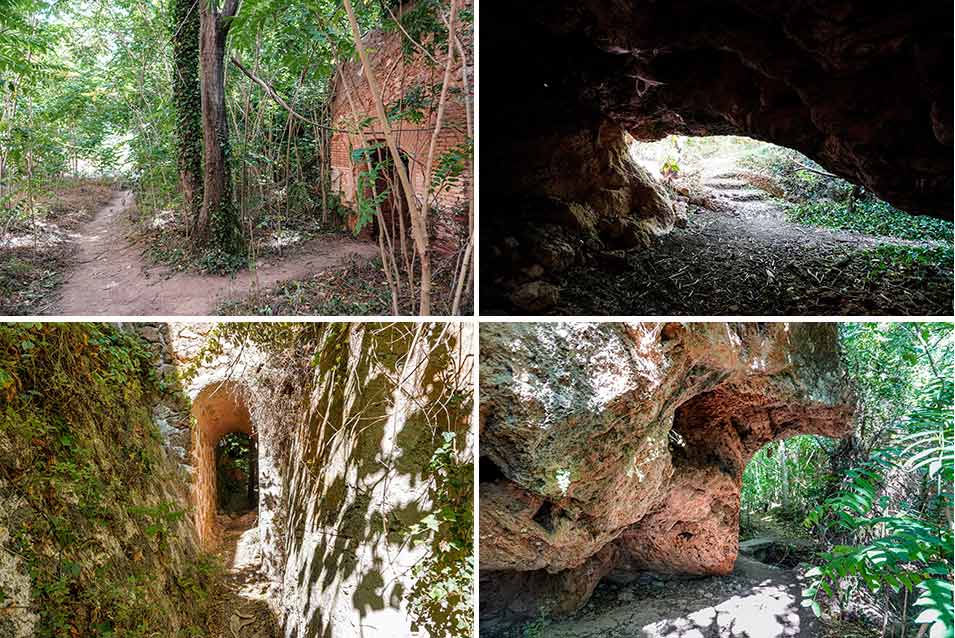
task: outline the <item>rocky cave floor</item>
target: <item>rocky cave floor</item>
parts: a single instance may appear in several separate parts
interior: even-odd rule
[[[697,578],[641,572],[633,574],[615,572],[599,584],[589,602],[574,615],[557,619],[542,619],[505,628],[481,632],[482,638],[660,638],[780,638],[790,636],[818,638],[853,635],[871,635],[860,627],[841,623],[837,627],[817,620],[808,607],[801,607],[804,569],[778,567],[741,555],[731,576]]]
[[[225,568],[222,583],[215,602],[215,619],[213,636],[225,638],[280,638],[281,634],[277,620],[269,605],[270,588],[268,580],[260,573],[261,551],[255,511],[238,517],[219,517],[224,524],[224,529],[217,554]]]
[[[808,607],[801,606],[805,573],[815,545],[800,526],[782,520],[771,514],[751,514],[748,518],[749,530],[746,541],[741,539],[740,552],[731,575],[706,577],[614,570],[599,584],[587,604],[576,613],[562,618],[543,618],[515,625],[495,625],[488,631],[482,623],[480,638],[780,638],[794,636],[813,638],[871,638],[880,634],[871,627],[880,622],[880,617],[859,600],[854,618],[819,620]],[[862,616],[869,619],[868,625],[860,620]]]
[[[801,592],[800,576],[798,570],[777,568],[746,557],[739,557],[732,575],[721,577],[693,578],[645,573],[631,575],[613,574],[598,586],[589,602],[576,614],[562,619],[537,621],[537,628],[525,625],[515,633],[500,633],[495,638],[536,635],[558,638],[726,638],[732,637],[771,638],[787,636],[826,637],[825,629],[809,609],[800,606]]]
[[[651,247],[605,253],[561,275],[559,304],[544,312],[554,315],[883,315],[947,315],[952,313],[953,270],[928,263],[895,264],[885,268],[877,251],[942,246],[942,242],[916,242],[801,225],[788,221],[781,203],[764,192],[748,185],[737,173],[713,173],[701,181],[704,201],[717,203],[710,208],[689,203],[687,225],[655,240]]]

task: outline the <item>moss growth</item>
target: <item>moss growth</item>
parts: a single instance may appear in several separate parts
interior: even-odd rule
[[[201,634],[215,566],[183,539],[184,514],[177,499],[178,478],[162,453],[160,435],[150,416],[151,400],[160,389],[151,354],[140,338],[104,324],[7,324],[0,328],[0,500],[19,504],[11,518],[9,550],[22,557],[32,583],[32,608],[39,616],[37,638],[85,636],[190,636]]]
[[[196,186],[191,202],[186,202],[191,218],[197,214],[203,200],[202,179],[202,148],[201,99],[199,75],[199,49],[200,19],[197,5],[189,0],[176,0],[173,4],[171,30],[176,71],[173,75],[173,96],[177,112],[178,144],[177,160],[180,173],[192,175]]]

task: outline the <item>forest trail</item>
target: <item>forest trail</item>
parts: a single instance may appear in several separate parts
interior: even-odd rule
[[[216,635],[226,638],[278,638],[280,634],[278,624],[268,602],[270,598],[270,584],[260,571],[262,556],[256,515],[252,511],[226,527],[217,554],[225,568],[220,596],[216,604],[216,614],[219,630]]]
[[[913,241],[804,225],[787,220],[784,208],[769,193],[753,186],[745,171],[734,165],[733,158],[709,163],[697,174],[699,186],[691,203],[686,225],[652,241],[652,245],[599,259],[596,263],[577,267],[563,276],[559,305],[549,310],[547,314],[620,315],[643,314],[744,315],[949,315],[952,311],[952,271],[928,264],[914,264],[901,270],[898,266],[885,266],[880,252],[943,246],[941,241]],[[608,277],[608,263],[614,274]]]
[[[723,577],[691,578],[643,573],[626,584],[606,582],[600,584],[593,597],[583,609],[570,617],[551,621],[542,634],[552,638],[668,638],[675,636],[690,638],[780,638],[792,636],[815,638],[825,636],[825,630],[809,609],[800,606],[802,587],[797,571],[777,568],[740,555],[731,575]]]
[[[79,248],[74,268],[66,276],[60,292],[60,301],[43,314],[148,316],[163,315],[212,315],[220,303],[228,299],[246,295],[255,288],[266,288],[281,281],[305,277],[321,271],[342,266],[350,255],[355,254],[368,258],[375,256],[379,249],[373,244],[352,239],[323,237],[309,241],[293,254],[278,262],[272,259],[259,262],[255,271],[243,270],[233,277],[176,272],[163,266],[147,266],[142,257],[143,246],[128,239],[130,228],[128,213],[133,196],[130,191],[117,191],[110,202],[79,230],[77,239]]]

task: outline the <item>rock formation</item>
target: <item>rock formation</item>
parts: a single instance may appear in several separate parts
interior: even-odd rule
[[[688,0],[619,2],[533,0],[529,2],[484,7],[484,19],[497,26],[484,34],[482,65],[487,74],[485,92],[495,104],[483,114],[482,192],[486,206],[485,261],[503,279],[513,269],[560,272],[561,264],[545,263],[550,254],[540,246],[568,245],[579,252],[589,245],[612,249],[614,244],[639,242],[647,233],[666,232],[676,218],[670,205],[650,193],[649,180],[635,172],[622,149],[624,132],[646,142],[673,133],[696,135],[743,135],[793,148],[910,213],[952,219],[952,5],[925,1],[887,6],[856,0],[733,0],[726,2]],[[535,279],[534,272],[525,272],[517,278]]]
[[[545,323],[481,325],[481,425],[480,524],[481,614],[486,619],[573,611],[586,601],[601,578],[615,567],[695,574],[725,574],[732,570],[738,547],[739,497],[745,464],[765,444],[801,433],[841,437],[851,431],[852,399],[838,354],[836,324],[627,324]]]

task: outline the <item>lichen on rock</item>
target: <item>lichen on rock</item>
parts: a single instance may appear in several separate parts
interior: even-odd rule
[[[835,324],[590,324],[584,323],[484,324],[481,328],[481,453],[480,516],[482,617],[492,620],[500,616],[572,611],[585,602],[600,579],[616,566],[696,574],[728,574],[736,560],[740,490],[745,464],[764,444],[803,432],[841,438],[850,431],[853,404],[837,348]]]

